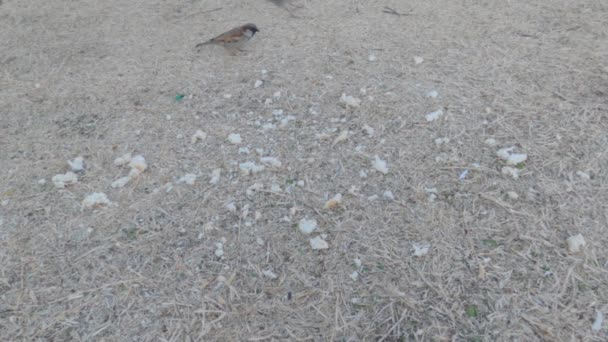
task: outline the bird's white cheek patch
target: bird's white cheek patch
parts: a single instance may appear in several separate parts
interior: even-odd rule
[[[253,31],[249,30],[245,30],[245,35],[249,38],[251,38],[253,35],[254,34]]]

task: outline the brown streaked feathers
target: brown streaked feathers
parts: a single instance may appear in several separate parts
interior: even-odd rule
[[[213,38],[205,42],[197,44],[196,48],[206,45],[212,44],[221,45],[227,48],[233,47],[237,47],[243,44],[252,38],[259,30],[255,24],[248,23],[239,27],[232,29]]]

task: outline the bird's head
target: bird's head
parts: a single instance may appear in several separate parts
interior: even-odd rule
[[[251,38],[256,32],[259,32],[259,30],[255,24],[249,23],[242,26],[243,31],[247,32],[248,30],[250,33]]]

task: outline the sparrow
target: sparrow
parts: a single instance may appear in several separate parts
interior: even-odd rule
[[[260,31],[255,24],[250,23],[237,27],[221,34],[205,42],[197,44],[195,47],[198,48],[202,46],[207,45],[213,44],[222,46],[225,48],[234,52],[234,50],[241,50],[241,47],[253,37],[255,33]]]

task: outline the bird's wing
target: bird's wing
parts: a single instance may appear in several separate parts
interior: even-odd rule
[[[210,42],[219,43],[234,43],[239,41],[242,40],[243,36],[242,28],[241,27],[237,27],[218,36],[210,40]]]

